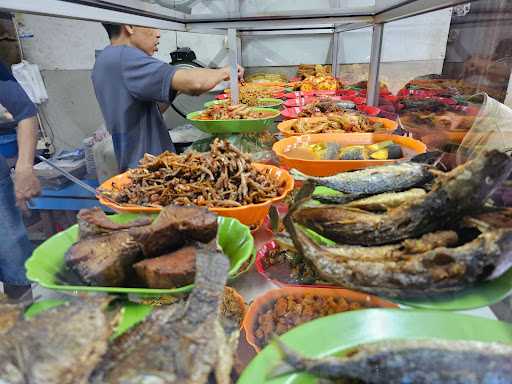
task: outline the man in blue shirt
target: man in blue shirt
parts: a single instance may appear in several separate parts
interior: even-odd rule
[[[166,150],[175,151],[162,115],[178,92],[193,95],[198,95],[211,89],[224,80],[229,79],[230,71],[229,67],[218,69],[196,69],[178,70],[170,65],[151,56],[158,50],[160,31],[156,29],[124,25],[104,24],[112,44],[106,47],[97,58],[93,70],[92,79],[96,95],[108,130],[111,134],[120,171],[135,167],[146,152],[156,156]],[[239,76],[243,77],[243,69],[239,67]]]
[[[18,156],[15,169],[15,180],[13,185],[9,168],[4,157],[0,155],[0,211],[2,215],[0,222],[0,280],[4,286],[4,291],[10,298],[18,298],[30,290],[30,284],[25,275],[24,261],[31,255],[33,247],[28,238],[26,229],[22,220],[22,216],[19,208],[26,209],[26,201],[40,193],[39,182],[33,171],[33,164],[37,140],[37,109],[6,67],[0,62],[0,103],[17,122]]]

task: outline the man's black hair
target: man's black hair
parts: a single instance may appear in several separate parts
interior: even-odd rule
[[[102,23],[103,26],[107,32],[109,37],[109,39],[111,39],[119,37],[121,33],[121,25],[118,24]]]

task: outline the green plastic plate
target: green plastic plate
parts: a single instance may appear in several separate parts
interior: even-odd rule
[[[122,312],[120,321],[115,330],[112,338],[118,337],[130,328],[145,319],[152,311],[153,307],[149,305],[133,303],[134,302],[124,302],[121,310]],[[31,318],[46,310],[56,307],[65,303],[66,300],[49,299],[40,301],[33,304],[25,311],[25,318]]]
[[[501,301],[512,291],[512,268],[496,279],[482,282],[456,293],[443,294],[432,297],[427,297],[419,299],[415,299],[401,300],[393,298],[389,298],[391,301],[405,305],[418,308],[453,311],[465,310],[485,307]],[[327,245],[334,244],[332,241],[324,238],[320,235],[308,229],[308,234],[316,241],[321,244]],[[335,195],[341,193],[323,186],[315,188],[314,194]]]
[[[396,339],[417,339],[434,338],[452,340],[470,340],[486,342],[493,342],[512,343],[512,325],[504,322],[477,317],[452,313],[416,310],[372,309],[352,311],[321,318],[302,325],[284,334],[281,338],[285,343],[297,351],[311,357],[321,357],[338,354],[349,349],[362,344],[383,340]],[[239,379],[238,384],[315,384],[317,379],[307,374],[292,374],[273,379],[265,379],[280,362],[280,355],[275,345],[271,344],[265,348],[252,360]]]
[[[65,284],[59,278],[59,274],[64,268],[64,254],[78,238],[78,225],[73,226],[51,237],[38,247],[25,264],[28,278],[46,288],[63,291],[83,291],[96,292],[127,293],[152,296],[180,294],[188,292],[192,289],[193,285],[170,289],[131,288],[121,287],[107,287],[72,285]],[[230,260],[231,266],[229,273],[230,277],[237,276],[239,271],[246,262],[250,263],[255,252],[254,241],[249,228],[235,219],[226,217],[219,217],[218,242]],[[114,222],[124,223],[132,221],[139,216],[135,214],[121,214],[109,216]]]
[[[283,100],[274,98],[260,98],[259,100],[264,102],[268,102],[270,104],[266,105],[265,105],[261,107],[267,108],[271,108],[281,106],[284,102]],[[205,103],[203,107],[207,108],[212,105],[225,104],[229,102],[226,100],[212,100]]]
[[[235,133],[243,133],[260,132],[270,128],[275,118],[279,116],[280,111],[276,109],[266,108],[253,108],[254,110],[267,111],[272,111],[273,115],[267,118],[262,119],[240,120],[196,120],[195,117],[199,115],[202,111],[191,112],[187,115],[187,119],[195,126],[199,129],[210,134]]]

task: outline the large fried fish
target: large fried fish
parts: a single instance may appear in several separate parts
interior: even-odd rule
[[[221,252],[214,250],[204,250],[199,252],[196,258],[196,272],[195,287],[186,302],[170,306],[163,306],[155,309],[149,319],[116,340],[93,376],[92,382],[106,384],[170,384],[174,383],[187,384],[197,384],[206,383],[210,374],[214,373],[218,384],[226,384],[230,382],[229,375],[231,371],[232,357],[222,354],[231,349],[227,344],[226,335],[219,319],[220,308],[223,300],[224,285],[227,279],[229,264],[228,260]]]
[[[430,192],[414,201],[389,210],[384,213],[376,213],[356,208],[337,205],[323,205],[298,207],[293,209],[293,220],[310,228],[322,235],[338,243],[366,245],[377,245],[391,243],[412,237],[417,237],[444,227],[448,224],[458,222],[463,216],[480,208],[489,196],[508,176],[512,169],[512,160],[507,154],[493,150],[482,154],[471,161],[438,178],[433,188]]]
[[[294,232],[295,241],[304,257],[312,263],[322,279],[344,287],[371,293],[403,298],[422,297],[461,290],[475,283],[491,277],[495,278],[506,271],[506,267],[510,267],[512,256],[512,228],[486,230],[473,240],[459,246],[455,246],[458,241],[457,233],[450,231],[441,231],[427,234],[418,239],[408,239],[396,244],[371,247],[351,245],[322,246],[311,240],[300,226],[295,225],[289,232]]]
[[[309,180],[318,185],[324,186],[345,193],[360,195],[369,195],[386,192],[398,191],[421,185],[433,178],[427,165],[411,162],[403,162],[389,165],[371,167],[361,170],[340,173],[334,176],[322,177],[316,177],[303,174],[296,170],[290,170],[296,180]]]
[[[352,350],[345,357],[331,357],[316,359],[307,358],[298,354],[285,345],[282,341],[276,338],[276,342],[282,353],[285,361],[297,371],[304,371],[319,377],[330,379],[353,379],[360,380],[365,383],[380,384],[402,383],[427,384],[512,384],[512,346],[499,343],[488,343],[473,341],[445,340],[435,339],[413,340],[399,340],[383,341],[371,344],[363,345]]]
[[[109,339],[112,334],[116,319],[106,315],[105,310],[110,299],[105,298],[68,303],[48,310],[29,320],[20,320],[5,334],[0,337],[0,382],[12,384],[78,384],[87,383],[91,373],[107,349]]]

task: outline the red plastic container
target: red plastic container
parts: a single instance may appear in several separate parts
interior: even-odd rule
[[[316,101],[318,99],[314,97],[300,97],[302,98],[290,99],[289,99],[284,102],[284,106],[287,107],[294,107],[303,106]]]
[[[314,90],[316,91],[312,91],[315,96],[335,96],[336,94],[336,90]]]
[[[337,95],[347,97],[354,97],[358,96],[358,92],[356,90],[346,89],[347,90],[341,89],[343,90],[338,90],[336,93]]]
[[[350,100],[354,102],[354,103],[358,105],[367,103],[366,102],[366,98],[365,97],[361,97],[357,96],[355,97],[351,97]]]
[[[287,119],[292,119],[297,118],[298,114],[302,109],[301,107],[292,107],[290,108],[285,108],[281,111],[281,115],[282,115],[284,119],[289,120]]]
[[[306,96],[302,91],[293,91],[295,92],[291,92],[285,93],[285,98],[289,99],[293,99],[300,98]]]
[[[377,107],[373,106],[369,106],[365,104],[361,104],[356,106],[357,110],[358,110],[368,115],[369,116],[377,116],[381,111],[382,110]]]

